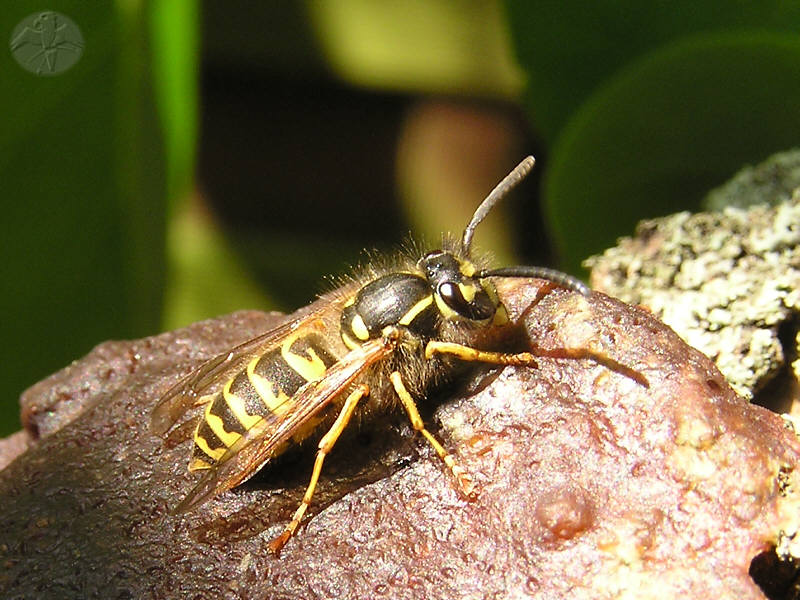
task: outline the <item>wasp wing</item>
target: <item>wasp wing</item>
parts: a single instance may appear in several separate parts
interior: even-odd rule
[[[163,436],[172,429],[185,413],[201,401],[206,394],[218,391],[226,381],[242,371],[253,357],[264,354],[288,336],[298,330],[324,329],[325,324],[322,317],[331,310],[332,306],[346,298],[348,289],[345,287],[311,305],[309,311],[235,347],[231,350],[209,359],[176,383],[161,398],[151,414],[151,430],[157,435]]]
[[[271,415],[263,418],[241,436],[204,476],[196,486],[173,511],[176,513],[185,512],[240,484],[252,476],[271,458],[278,447],[290,438],[294,432],[338,396],[360,375],[368,368],[388,355],[394,350],[395,343],[392,339],[380,338],[369,341],[350,352],[328,370],[322,379],[307,384],[300,388],[292,399],[292,408],[278,420]]]
[[[289,334],[297,329],[305,322],[311,324],[307,319],[300,318],[288,321],[281,325],[243,343],[229,351],[209,359],[175,384],[162,396],[151,414],[151,430],[158,435],[165,435],[196,402],[204,396],[205,392],[217,384],[222,384],[228,379],[245,368],[246,364],[258,353],[264,353],[277,344]]]

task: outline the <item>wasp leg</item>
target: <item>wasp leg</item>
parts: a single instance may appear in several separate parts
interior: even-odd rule
[[[325,457],[331,450],[346,427],[360,399],[369,394],[369,386],[361,384],[346,399],[342,409],[328,432],[323,436],[318,445],[318,449],[310,481],[300,505],[295,512],[291,521],[286,527],[283,532],[269,543],[269,550],[277,555],[283,547],[296,531],[310,503],[321,472]]]
[[[433,340],[428,342],[425,351],[425,355],[426,359],[430,359],[436,354],[450,354],[462,360],[504,365],[527,366],[538,367],[534,354],[528,352],[524,352],[512,354],[508,353],[484,351],[459,344]]]
[[[422,434],[433,447],[437,454],[451,471],[458,484],[461,491],[468,498],[473,499],[477,496],[472,476],[456,463],[454,458],[446,450],[442,445],[426,428],[413,399],[404,384],[399,372],[395,371],[390,375],[390,379],[396,392],[407,412],[414,429]]]

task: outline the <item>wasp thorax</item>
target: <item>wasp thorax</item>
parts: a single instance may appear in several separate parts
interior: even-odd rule
[[[403,326],[424,338],[430,337],[435,332],[437,316],[430,287],[426,279],[416,274],[399,272],[383,276],[365,285],[346,303],[342,312],[340,324],[342,340],[351,350],[364,342],[381,336],[387,326]]]

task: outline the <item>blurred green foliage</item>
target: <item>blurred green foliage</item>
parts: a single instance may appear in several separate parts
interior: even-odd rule
[[[372,0],[309,0],[307,4],[309,17],[315,28],[322,52],[339,77],[356,85],[404,92],[469,94],[479,96],[502,96],[515,98],[521,89],[522,75],[509,52],[508,35],[502,3],[494,1],[471,2],[447,0],[386,0],[379,2]]]
[[[800,137],[800,4],[775,0],[751,3],[716,0],[701,2],[529,2],[518,0],[384,2],[315,0],[287,5],[153,1],[136,3],[54,1],[47,8],[68,15],[81,29],[85,43],[82,59],[67,73],[43,78],[19,68],[8,51],[0,53],[0,107],[3,115],[0,154],[3,208],[0,266],[5,293],[0,296],[3,394],[0,398],[0,436],[18,428],[18,397],[21,390],[108,339],[137,337],[238,308],[270,307],[269,295],[251,276],[252,264],[285,254],[263,270],[298,283],[307,265],[333,269],[340,249],[357,243],[345,228],[339,240],[317,241],[286,229],[264,241],[242,231],[236,247],[194,192],[199,116],[199,68],[203,45],[216,71],[257,73],[265,83],[276,78],[303,80],[311,97],[317,83],[343,82],[367,96],[439,94],[520,105],[545,149],[536,170],[545,169],[543,192],[552,234],[566,269],[577,271],[583,258],[631,232],[637,219],[695,207],[704,194],[742,167],[795,144]],[[343,142],[326,113],[290,142],[305,160],[317,148],[327,149],[326,168],[359,170],[330,149]],[[7,37],[21,19],[43,8],[30,0],[20,0],[0,8],[0,20]],[[295,206],[291,190],[277,190],[265,210],[309,212],[302,203]],[[331,211],[371,217],[372,205],[353,192],[352,206]],[[378,145],[370,152],[392,156],[394,140],[373,135]],[[357,109],[342,122],[344,131],[362,116]],[[211,169],[228,168],[224,148]],[[302,177],[321,177],[318,163],[313,170],[301,168]],[[236,248],[259,258],[244,262]],[[280,84],[267,94],[279,96]]]
[[[54,2],[46,8],[66,15],[80,27],[85,44],[81,58],[69,71],[46,78],[19,68],[8,51],[0,52],[0,106],[3,134],[0,138],[0,176],[3,198],[3,234],[0,239],[4,293],[0,297],[3,349],[0,367],[4,389],[0,402],[0,435],[18,428],[18,395],[27,386],[69,363],[103,340],[138,336],[159,331],[163,301],[165,236],[168,198],[186,189],[192,177],[196,122],[197,7],[195,3]],[[5,36],[26,16],[43,10],[40,2],[21,1],[3,5],[0,21]]]
[[[507,0],[508,16],[517,56],[527,77],[526,104],[538,130],[551,145],[569,121],[592,95],[618,75],[623,68],[664,47],[697,34],[741,33],[747,38],[753,31],[797,33],[800,22],[800,3],[777,0],[746,2],[731,0],[688,0],[644,2],[633,0],[597,0],[592,2],[549,0],[531,2]],[[675,55],[675,65],[690,66],[691,57]],[[732,56],[728,69],[735,73],[736,65]],[[672,92],[678,95],[687,90],[683,87]]]
[[[784,34],[756,33],[694,36],[643,56],[598,90],[572,118],[555,145],[545,187],[545,196],[555,238],[565,267],[576,273],[583,258],[614,244],[617,237],[631,233],[639,219],[685,210],[699,210],[702,198],[712,188],[729,179],[743,164],[756,163],[776,152],[796,145],[800,139],[800,77],[794,76],[800,66],[800,38]]]
[[[796,145],[800,136],[800,3],[771,0],[755,3],[719,0],[664,2],[521,2],[507,1],[517,57],[528,78],[525,103],[530,118],[547,141],[551,154],[543,193],[551,230],[563,268],[579,274],[583,258],[614,244],[617,237],[629,234],[640,219],[698,207],[707,190],[724,182],[744,164],[760,162],[769,155]]]

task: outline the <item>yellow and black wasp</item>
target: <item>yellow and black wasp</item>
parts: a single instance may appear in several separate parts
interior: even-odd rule
[[[204,363],[165,393],[152,413],[152,430],[166,436],[193,407],[205,406],[194,430],[194,448],[188,470],[206,473],[174,511],[186,512],[247,480],[272,459],[321,428],[326,431],[319,442],[312,474],[302,502],[281,535],[272,540],[269,548],[277,554],[299,526],[310,503],[326,457],[356,411],[387,411],[400,401],[412,424],[427,440],[452,473],[463,494],[474,496],[473,480],[425,426],[416,405],[435,386],[454,378],[458,361],[535,366],[535,357],[529,353],[507,353],[483,349],[489,333],[509,325],[508,315],[490,278],[496,277],[541,278],[586,296],[591,292],[583,282],[563,273],[546,268],[525,266],[490,269],[473,260],[470,250],[475,229],[496,203],[529,173],[535,161],[528,156],[492,191],[475,212],[460,241],[445,240],[443,247],[420,256],[402,256],[390,267],[370,266],[351,282],[322,297],[307,312]]]

